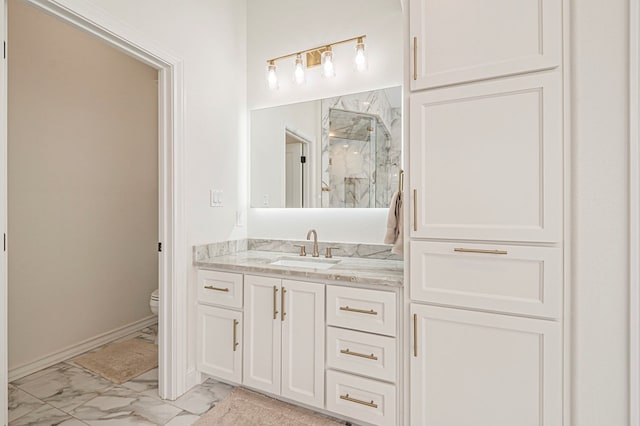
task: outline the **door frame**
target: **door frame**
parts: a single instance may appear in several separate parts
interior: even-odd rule
[[[8,303],[8,290],[7,286],[8,272],[6,239],[7,225],[7,106],[7,62],[5,57],[7,34],[7,0],[1,0],[0,5],[0,37],[3,44],[2,64],[0,64],[0,231],[3,241],[0,251],[0,424],[8,425]]]
[[[629,274],[629,377],[629,413],[630,425],[635,426],[640,425],[640,73],[640,0],[630,0],[629,43],[629,140]]]
[[[159,344],[159,395],[165,399],[175,399],[187,390],[187,314],[188,250],[184,217],[184,181],[183,172],[184,150],[184,104],[183,63],[181,59],[158,48],[154,42],[100,9],[86,2],[77,0],[24,0],[30,5],[98,39],[128,55],[158,70],[158,92],[159,240],[162,244],[162,251],[159,256],[159,287],[160,295],[158,340]],[[6,423],[7,409],[6,391],[7,387],[7,252],[1,251],[0,262],[0,359],[0,424]],[[7,136],[6,132],[7,114],[7,60],[3,60],[0,77],[3,90],[0,94],[0,181],[0,227],[4,233],[7,229]],[[0,36],[7,40],[7,0],[0,0]]]

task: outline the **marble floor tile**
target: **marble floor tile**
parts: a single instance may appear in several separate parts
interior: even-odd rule
[[[121,386],[143,394],[149,396],[158,398],[158,369],[156,368],[145,373],[129,381],[122,384]]]
[[[185,411],[182,412],[170,420],[165,426],[190,426],[197,421],[200,417]]]
[[[113,386],[112,383],[94,375],[80,368],[68,365],[68,367],[55,370],[40,376],[23,384],[18,385],[19,388],[53,406],[67,412],[92,399]]]
[[[137,336],[136,337],[136,338],[145,340],[146,341],[157,344],[156,338],[157,340],[157,335],[153,334],[142,333]]]
[[[196,386],[178,399],[174,401],[169,401],[169,403],[189,412],[193,414],[200,415],[206,412],[214,406],[219,401],[228,395],[235,387],[210,379],[200,385]]]
[[[45,405],[44,402],[32,396],[18,388],[12,385],[9,385],[8,390],[8,413],[9,421],[11,422]]]
[[[15,420],[9,422],[9,426],[76,426],[85,425],[87,424],[58,409],[46,404],[39,408]]]
[[[43,376],[47,375],[55,371],[60,371],[68,369],[68,368],[73,367],[65,361],[60,363],[56,364],[19,379],[12,381],[11,384],[18,387],[25,384],[38,379]]]
[[[105,425],[109,424],[118,425],[164,425],[183,410],[162,401],[122,387],[113,387],[70,412],[75,417],[91,425]]]

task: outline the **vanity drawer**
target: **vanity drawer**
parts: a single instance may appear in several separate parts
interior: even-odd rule
[[[327,286],[327,324],[347,328],[392,336],[396,336],[396,293],[349,287]]]
[[[327,410],[372,424],[385,426],[396,424],[396,387],[390,384],[335,371],[327,370]]]
[[[243,275],[241,274],[204,270],[198,270],[198,302],[236,308],[242,308],[243,300]]]
[[[562,308],[563,273],[561,248],[487,244],[450,243],[412,241],[410,246],[411,276],[410,292],[412,300],[510,313],[555,318],[559,318]]]
[[[396,382],[396,338],[382,336],[331,327],[327,327],[327,363],[328,367],[392,382]]]

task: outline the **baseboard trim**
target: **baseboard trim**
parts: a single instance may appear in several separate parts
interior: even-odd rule
[[[185,383],[186,381],[186,389],[187,391],[192,388],[202,383],[203,382],[202,375],[195,369],[188,371],[186,378]]]
[[[36,360],[11,369],[8,371],[8,378],[9,382],[23,377],[79,355],[103,345],[135,333],[158,322],[158,317],[153,315],[129,324],[99,335],[45,356]]]

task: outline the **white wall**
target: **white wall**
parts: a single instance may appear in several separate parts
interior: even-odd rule
[[[187,227],[187,259],[189,266],[189,283],[176,283],[189,286],[189,304],[195,306],[195,269],[191,266],[193,245],[246,237],[246,227],[236,227],[236,211],[245,212],[248,199],[247,190],[247,161],[246,136],[247,132],[246,83],[246,0],[218,0],[214,1],[192,0],[168,1],[146,0],[56,0],[73,10],[76,3],[84,1],[104,11],[120,22],[130,27],[168,52],[183,60],[185,100],[184,125],[184,162],[181,166],[184,172],[185,196],[184,214]],[[188,359],[187,369],[195,370],[195,308],[189,314]],[[223,207],[213,208],[209,206],[209,189],[223,190]]]
[[[628,291],[629,287],[628,266],[628,101],[629,91],[628,68],[628,0],[601,1],[597,0],[579,0],[571,3],[571,84],[573,179],[573,214],[572,218],[573,282],[573,424],[583,426],[623,426],[628,424]]]
[[[185,208],[189,246],[244,237],[247,230],[235,226],[235,212],[246,207],[246,90],[246,2],[242,0],[219,0],[213,1],[191,0],[172,1],[140,0],[87,0],[157,43],[161,48],[184,60],[185,108],[185,158],[186,201]],[[224,208],[209,208],[209,189],[222,189]],[[72,4],[75,0],[58,0],[62,3]]]
[[[259,109],[251,112],[250,146],[250,167],[249,171],[251,188],[251,202],[249,206],[262,207],[266,196],[268,200],[268,207],[276,207],[283,208],[285,204],[285,135],[287,129],[311,142],[312,158],[319,159],[321,138],[320,131],[321,112],[319,101],[310,101],[272,108]],[[319,165],[313,165],[313,170],[319,170]]]
[[[158,108],[157,71],[20,1],[9,0],[9,62],[8,113],[9,233],[12,245],[9,260],[9,368],[13,369],[38,360],[89,339],[149,317],[149,295],[158,285]]]
[[[292,2],[287,0],[248,0],[248,45],[247,72],[248,106],[252,109],[291,103],[401,85],[403,56],[401,3],[397,0],[303,1]],[[386,216],[385,209],[300,209],[292,210],[278,209],[267,211],[260,209],[249,209],[247,219],[249,236],[255,238],[273,238],[296,239],[304,238],[309,228],[317,228],[322,240],[380,243],[384,235]],[[354,42],[334,48],[337,76],[333,79],[322,79],[319,68],[308,69],[306,86],[297,86],[292,83],[293,58],[277,62],[281,87],[276,91],[269,90],[266,84],[266,61],[271,58],[366,33],[367,52],[370,69],[364,74],[353,72]]]

